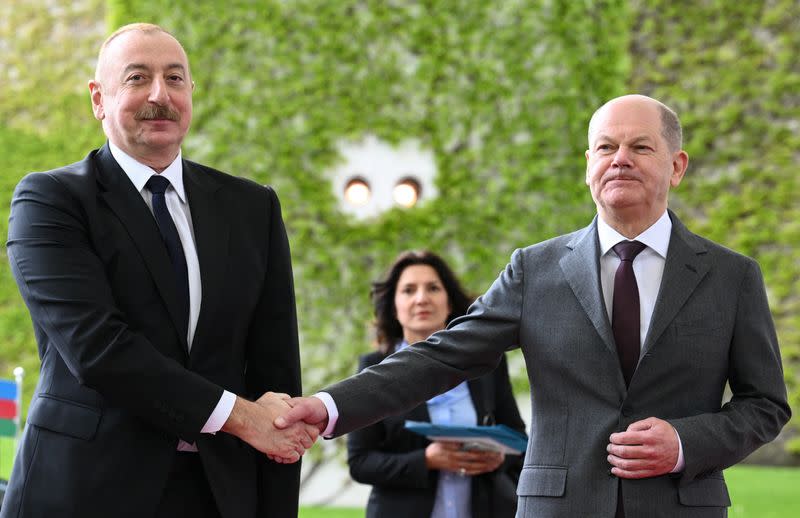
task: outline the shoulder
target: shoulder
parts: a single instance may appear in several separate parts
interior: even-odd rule
[[[520,250],[524,254],[541,254],[562,253],[570,248],[574,247],[575,244],[583,239],[591,238],[589,227],[583,229],[551,238],[528,246]]]
[[[677,243],[670,242],[670,249],[673,245],[680,246],[686,245],[695,255],[702,257],[713,266],[733,266],[740,268],[748,269],[752,267],[757,267],[757,263],[754,259],[714,241],[694,233],[687,228],[678,218],[671,214],[673,222],[673,228],[672,239],[680,242]]]
[[[77,195],[82,195],[96,188],[97,176],[93,157],[97,150],[88,154],[83,160],[67,165],[48,170],[31,172],[25,175],[19,182],[15,191],[15,198],[27,192],[46,197],[59,194],[73,193]]]
[[[578,246],[585,240],[590,239],[596,239],[596,235],[593,224],[591,226],[566,234],[558,236],[515,250],[511,257],[511,264],[534,265],[538,267],[544,267],[548,265],[557,265],[559,260],[564,256],[568,254]]]
[[[194,180],[208,189],[215,190],[221,189],[243,201],[250,198],[261,200],[267,199],[273,201],[277,201],[277,195],[271,186],[260,184],[250,179],[239,177],[193,161],[184,159],[185,174],[189,175]]]

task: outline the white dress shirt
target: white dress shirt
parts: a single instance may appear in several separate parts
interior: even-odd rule
[[[659,291],[669,244],[672,224],[666,211],[662,216],[650,227],[633,239],[647,245],[633,262],[633,269],[638,286],[640,302],[640,346],[644,344]],[[610,321],[612,317],[614,279],[620,260],[611,248],[620,242],[629,240],[598,217],[597,229],[600,247],[600,271],[603,297]]]
[[[202,291],[199,262],[197,254],[190,209],[184,187],[181,155],[179,151],[177,158],[159,175],[169,180],[171,186],[165,193],[165,201],[178,233],[185,256],[188,274],[189,294],[189,323],[187,331],[187,343],[190,351],[201,307]],[[135,187],[152,213],[152,195],[146,187],[146,183],[156,172],[148,166],[140,163],[109,141],[109,147],[112,155]],[[220,430],[232,411],[236,395],[225,391],[200,433],[214,433]],[[196,446],[180,440],[177,448],[181,451],[197,451]]]

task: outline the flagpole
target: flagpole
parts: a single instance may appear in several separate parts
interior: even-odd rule
[[[22,398],[22,385],[24,374],[24,368],[18,365],[13,372],[17,386],[16,402],[17,408],[16,417],[13,419],[16,427],[15,440],[15,452],[18,445],[21,429],[21,420]]]

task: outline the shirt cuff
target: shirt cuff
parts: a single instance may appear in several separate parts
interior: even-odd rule
[[[677,463],[670,473],[677,473],[682,472],[685,466],[685,462],[683,452],[682,443],[678,431],[673,427],[675,431],[679,446],[679,451]]]
[[[201,430],[201,433],[207,433],[214,434],[219,431],[230,416],[236,400],[236,395],[226,390],[225,390],[215,408],[212,412],[207,421]]]
[[[339,415],[337,406],[331,396],[325,392],[318,392],[312,396],[320,399],[325,406],[328,414],[328,425],[322,433],[323,438],[328,439],[332,437]]]

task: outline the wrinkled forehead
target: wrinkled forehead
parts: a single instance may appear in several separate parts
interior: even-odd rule
[[[648,134],[654,137],[660,135],[662,123],[659,109],[657,104],[643,100],[626,99],[615,102],[611,102],[605,105],[595,113],[590,122],[588,134],[589,144],[599,135]]]
[[[97,76],[102,76],[109,73],[114,74],[135,66],[157,69],[176,68],[183,68],[189,73],[188,59],[184,50],[178,41],[168,33],[160,31],[148,31],[132,30],[117,36],[102,48],[98,58]]]

